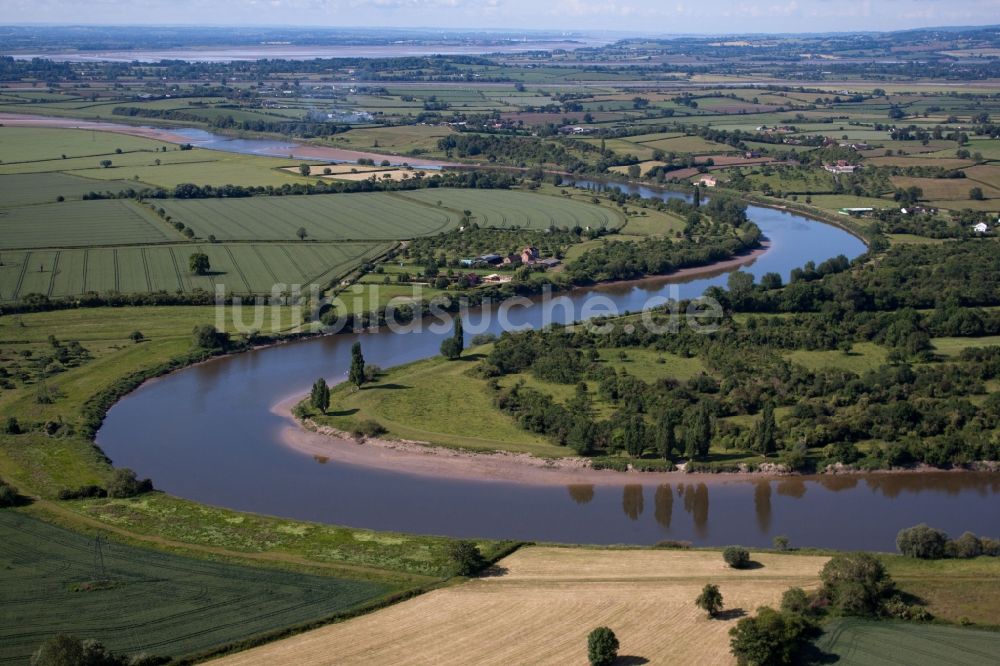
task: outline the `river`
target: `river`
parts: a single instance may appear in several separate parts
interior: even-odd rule
[[[158,488],[188,499],[239,510],[373,529],[459,536],[568,542],[650,544],[663,540],[688,540],[701,545],[769,545],[774,535],[786,535],[798,546],[892,550],[896,531],[924,521],[957,534],[966,529],[991,535],[996,530],[995,505],[1000,475],[965,473],[905,473],[765,479],[727,476],[622,476],[618,484],[560,486],[441,478],[315,459],[281,445],[279,434],[290,423],[271,408],[290,395],[305,394],[317,374],[341,382],[353,342],[360,338],[367,361],[387,368],[437,354],[442,334],[424,329],[406,334],[385,332],[333,336],[292,343],[214,360],[145,384],[112,408],[96,440],[116,464],[153,478]],[[787,279],[793,268],[842,254],[853,257],[864,252],[864,243],[841,229],[782,211],[752,206],[748,212],[770,241],[770,249],[743,269],[758,277],[773,270]],[[548,308],[539,302],[509,310],[510,324],[539,326],[547,315],[558,322],[578,319],[587,300],[600,293],[619,312],[641,310],[655,296],[696,297],[713,285],[725,285],[727,271],[681,280],[660,280],[605,286],[560,296]],[[499,323],[482,318],[467,322],[467,333],[478,324],[497,332]],[[639,188],[644,196],[657,195],[652,189]]]

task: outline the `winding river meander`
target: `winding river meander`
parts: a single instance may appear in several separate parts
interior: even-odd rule
[[[649,544],[668,539],[689,540],[699,544],[767,545],[779,533],[801,546],[891,550],[898,529],[923,521],[957,534],[967,529],[992,535],[997,531],[996,497],[1000,489],[1000,475],[946,472],[773,478],[686,475],[615,475],[610,483],[538,484],[428,476],[394,468],[390,455],[382,468],[345,464],[334,457],[321,461],[282,445],[280,433],[290,427],[289,421],[271,408],[291,395],[304,394],[319,373],[339,382],[356,335],[340,335],[281,345],[203,363],[144,385],[112,408],[96,441],[117,465],[131,467],[171,494],[214,505],[293,518],[376,529],[421,533],[568,542]],[[750,215],[771,242],[768,251],[743,268],[758,277],[773,270],[787,279],[793,267],[843,254],[851,258],[864,252],[864,243],[841,229],[781,211],[751,206]],[[574,292],[560,297],[577,314],[585,300],[599,291],[621,312],[639,310],[654,296],[693,297],[726,280],[726,271],[686,279],[649,281]],[[437,354],[441,336],[426,330],[407,334],[367,333],[361,336],[366,360],[386,368]],[[543,316],[541,304],[511,309],[510,323],[538,326]],[[561,308],[552,309],[556,319],[574,318]],[[641,187],[644,196],[657,194]]]

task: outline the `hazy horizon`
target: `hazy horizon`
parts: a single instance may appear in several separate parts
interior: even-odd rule
[[[612,0],[606,3],[587,0],[557,0],[543,5],[525,0],[219,0],[209,5],[193,0],[95,0],[85,3],[67,0],[8,0],[5,4],[4,26],[51,26],[277,28],[386,29],[511,32],[517,31],[633,33],[642,35],[791,34],[846,32],[877,32],[929,28],[989,26],[1000,22],[1000,8],[995,0],[842,0],[776,0],[760,2],[729,2],[722,0],[662,2],[655,0]]]

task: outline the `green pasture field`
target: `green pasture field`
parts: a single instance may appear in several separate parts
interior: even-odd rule
[[[0,511],[0,581],[4,593],[0,605],[0,663],[24,663],[43,641],[61,632],[102,642],[114,651],[178,657],[206,650],[257,635],[321,619],[377,599],[391,591],[387,586],[367,581],[309,575],[200,560],[104,541],[97,559],[94,538],[53,526],[14,511]]]
[[[574,455],[573,451],[520,428],[511,417],[494,407],[484,380],[473,373],[484,347],[466,353],[461,360],[451,362],[438,357],[392,369],[376,382],[356,391],[343,383],[333,391],[329,415],[322,416],[312,413],[316,421],[349,431],[361,420],[373,419],[387,429],[391,437],[429,442],[435,445],[476,450],[505,450],[549,457]],[[639,349],[628,349],[623,360],[618,349],[601,349],[601,362],[617,369],[623,369],[646,382],[669,376],[684,381],[706,370],[698,358],[687,359],[671,354]],[[569,400],[575,387],[538,380],[528,373],[503,378],[502,384],[507,387],[522,378],[527,385],[553,396],[558,401]],[[462,404],[463,419],[455,419],[449,405]],[[594,407],[601,409],[608,407],[599,401]]]
[[[804,171],[797,169],[771,169],[771,175],[763,175],[760,168],[742,170],[755,189],[760,189],[765,184],[769,185],[774,191],[782,191],[788,193],[832,192],[834,188],[834,180],[833,175],[823,170],[813,169]]]
[[[113,199],[39,204],[6,209],[0,207],[0,251],[16,248],[68,247],[173,242],[182,240],[182,236],[165,222],[157,219],[154,215],[131,200]]]
[[[60,172],[89,179],[93,184],[85,190],[74,189],[55,193],[70,198],[91,190],[116,192],[129,187],[139,188],[149,185],[171,188],[181,183],[219,186],[229,184],[264,186],[314,181],[280,169],[290,165],[289,159],[239,154],[199,149],[181,151],[177,145],[128,135],[99,131],[46,128],[0,127],[0,174],[36,174]],[[100,161],[111,160],[111,168],[100,167]],[[40,179],[42,191],[47,194],[50,188]],[[25,192],[20,198],[38,198]],[[0,195],[6,192],[0,178]],[[116,148],[121,148],[124,153],[116,154]]]
[[[1000,336],[987,336],[983,337],[952,337],[934,338],[931,342],[936,352],[945,356],[958,356],[964,349],[973,348],[986,347],[1000,345]]]
[[[840,351],[820,351],[796,350],[785,354],[785,358],[789,361],[814,371],[824,369],[837,369],[849,371],[860,375],[869,370],[873,370],[885,364],[888,358],[888,350],[873,343],[863,342],[853,344],[850,354],[846,354]]]
[[[63,155],[72,158],[114,155],[119,148],[123,153],[142,152],[160,152],[164,146],[169,151],[177,151],[177,146],[169,143],[140,137],[103,131],[28,127],[15,127],[3,126],[0,131],[0,164],[7,165],[14,163],[35,162],[49,160],[61,160]]]
[[[927,178],[893,177],[892,181],[893,185],[899,188],[905,188],[916,186],[924,190],[923,198],[932,201],[949,201],[953,203],[948,208],[963,207],[964,202],[977,203],[970,200],[969,193],[972,188],[979,187],[987,199],[993,199],[1000,198],[1000,189],[993,187],[982,182],[969,179],[945,179]],[[996,202],[993,207],[1000,207]]]
[[[241,294],[269,294],[275,284],[319,284],[323,287],[353,270],[359,264],[380,254],[390,247],[384,243],[322,243],[316,242],[246,243],[195,243],[145,246],[96,247],[58,250],[52,249],[3,252],[0,270],[0,300],[10,301],[34,293],[57,297],[93,292],[143,293],[159,291],[192,291],[198,289],[214,292],[216,285],[222,285],[226,291]],[[191,273],[188,266],[190,254],[202,251],[209,256],[211,268],[210,274],[199,276]]]
[[[881,666],[887,664],[905,664],[909,666],[935,666],[940,663],[956,666],[977,666],[995,662],[1000,649],[1000,633],[974,630],[956,627],[885,621],[875,621],[842,617],[825,626],[823,634],[815,643],[822,652],[834,655],[839,666]]]
[[[313,415],[318,422],[349,431],[361,420],[373,419],[387,429],[391,437],[429,442],[435,445],[483,451],[507,450],[548,457],[560,457],[573,454],[571,450],[557,446],[546,439],[523,430],[511,418],[494,407],[489,393],[484,390],[483,380],[471,374],[480,357],[467,351],[461,360],[450,362],[438,357],[391,369],[383,378],[355,392],[346,382],[333,389],[329,416]],[[461,418],[456,417],[456,405],[461,405]]]
[[[330,142],[340,147],[362,150],[388,151],[394,153],[406,154],[416,149],[430,153],[438,153],[437,142],[440,138],[453,134],[453,130],[447,127],[423,125],[356,129],[330,138]]]
[[[882,199],[849,195],[819,194],[821,195],[812,194],[811,199],[811,206],[831,211],[838,211],[843,208],[855,208],[898,209],[900,204],[890,199]],[[800,203],[804,203],[804,197],[800,196]]]
[[[109,190],[116,192],[136,187],[136,183],[123,180],[96,180],[57,172],[44,174],[16,174],[0,176],[0,209],[4,208],[34,204],[55,203],[60,195],[67,200],[78,200],[90,192],[103,192]]]

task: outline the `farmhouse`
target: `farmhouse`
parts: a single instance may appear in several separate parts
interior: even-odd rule
[[[824,165],[824,169],[831,173],[838,174],[844,173],[853,174],[859,166],[850,164],[845,160],[839,160],[836,164],[830,165]]]
[[[985,222],[981,222],[971,227],[975,233],[982,234],[986,233],[990,230],[988,226]]]
[[[695,182],[699,185],[706,187],[713,187],[713,188],[717,186],[717,180],[714,176],[706,175],[701,177]]]
[[[491,274],[484,277],[482,281],[489,283],[504,283],[512,281],[512,276],[509,275]]]
[[[533,247],[526,247],[521,251],[520,256],[520,261],[526,264],[530,264],[536,261],[539,257],[539,252],[537,248]]]

